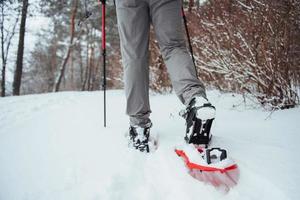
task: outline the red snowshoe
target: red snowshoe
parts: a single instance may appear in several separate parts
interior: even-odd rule
[[[208,148],[208,149],[200,147],[195,146],[191,144],[192,145],[186,145],[182,148],[176,148],[175,150],[176,154],[182,158],[187,168],[190,175],[198,180],[212,185],[221,190],[227,192],[233,187],[237,184],[239,177],[239,170],[237,165],[232,159],[228,158],[226,150],[219,148]]]

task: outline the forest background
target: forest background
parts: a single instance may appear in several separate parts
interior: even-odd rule
[[[292,108],[299,104],[300,86],[300,1],[294,0],[184,0],[183,5],[187,19],[199,79],[210,89],[217,89],[224,92],[232,92],[243,94],[245,100],[255,101],[264,108],[270,110]],[[1,0],[0,7],[1,76],[1,96],[21,95],[65,91],[89,91],[102,90],[103,78],[101,40],[101,10],[98,0]],[[107,89],[123,89],[123,72],[121,60],[116,11],[113,3],[109,3],[106,14],[107,24]],[[154,91],[160,93],[172,92],[172,86],[152,28],[151,27],[150,46],[150,88]],[[35,36],[33,47],[28,54],[23,52],[27,47],[26,38],[31,35],[27,32],[28,26],[27,19],[40,17],[45,20],[46,26],[41,27]]]

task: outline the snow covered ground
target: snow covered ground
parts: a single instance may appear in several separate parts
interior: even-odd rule
[[[111,200],[130,199],[143,200],[206,199],[204,200],[219,199],[225,200],[232,199],[245,200],[251,199],[270,200],[300,199],[299,185],[300,181],[299,131],[300,127],[300,108],[278,111],[269,116],[268,112],[246,106],[242,102],[241,96],[230,94],[221,94],[216,91],[212,91],[207,94],[211,101],[217,108],[217,118],[213,128],[214,144],[226,148],[231,156],[238,162],[241,173],[239,184],[227,194],[222,193],[194,179],[186,173],[184,163],[174,154],[174,146],[182,142],[184,133],[184,121],[177,115],[182,106],[174,95],[151,95],[153,130],[159,134],[159,148],[155,153],[147,155],[128,149],[124,134],[128,128],[127,118],[124,113],[125,98],[122,91],[108,91],[108,127],[103,129],[103,97],[101,92],[65,92],[61,93],[0,98],[0,200]]]

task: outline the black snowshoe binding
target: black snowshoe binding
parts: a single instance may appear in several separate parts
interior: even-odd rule
[[[150,129],[152,125],[152,123],[144,128],[136,126],[130,126],[129,131],[129,145],[134,147],[134,148],[143,152],[149,153],[150,151],[149,145]]]
[[[186,127],[187,125],[186,131],[185,140],[188,144],[203,145],[207,147],[212,137],[210,132],[213,120],[214,120],[215,116],[215,107],[210,104],[205,98],[201,97],[195,97],[189,104],[186,109],[180,112],[180,115],[186,119]]]

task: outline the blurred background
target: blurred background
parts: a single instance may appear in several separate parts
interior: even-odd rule
[[[208,89],[217,89],[223,92],[232,92],[242,94],[245,100],[255,101],[264,108],[273,110],[291,108],[299,104],[300,84],[300,1],[294,0],[184,0],[183,5],[186,14],[199,77]],[[21,95],[65,91],[89,91],[102,90],[101,86],[103,81],[101,39],[101,4],[96,0],[1,0],[0,9],[1,69],[1,96]],[[123,72],[121,61],[116,13],[114,3],[109,1],[107,8],[107,79],[108,89],[123,89]],[[166,70],[153,29],[151,27],[150,50],[151,54],[150,63],[150,87],[154,92],[163,93],[172,92],[172,86]]]

